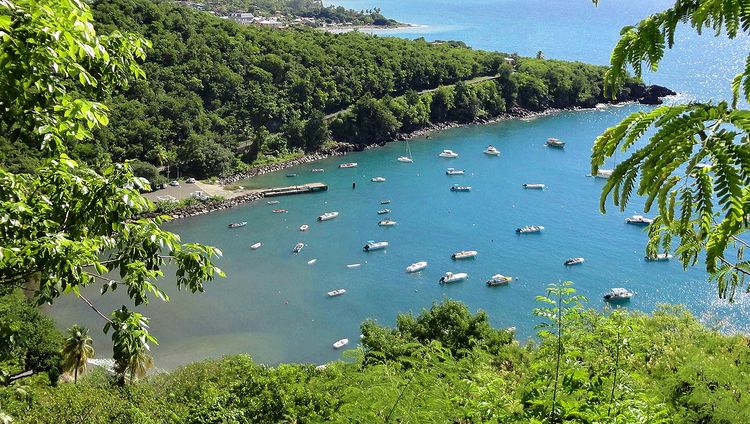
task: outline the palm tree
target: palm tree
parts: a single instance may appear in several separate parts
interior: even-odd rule
[[[62,352],[63,356],[63,368],[65,372],[73,371],[74,377],[74,383],[77,383],[77,378],[79,371],[83,372],[86,368],[87,360],[94,357],[95,351],[92,345],[93,340],[88,333],[88,329],[82,327],[78,325],[74,325],[66,331],[68,335],[65,340]]]
[[[129,359],[126,372],[129,372],[129,377],[131,384],[137,379],[139,379],[146,375],[147,371],[154,366],[153,357],[144,350],[140,350]]]

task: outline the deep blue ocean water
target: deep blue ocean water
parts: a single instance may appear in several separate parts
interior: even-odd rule
[[[403,142],[341,158],[334,158],[257,178],[245,185],[263,187],[322,181],[331,187],[324,193],[279,198],[281,205],[269,206],[262,202],[168,224],[186,240],[218,245],[225,253],[220,265],[229,277],[209,285],[204,295],[177,293],[170,278],[163,282],[173,301],[144,308],[161,343],[154,351],[159,367],[167,368],[208,357],[247,352],[260,362],[306,361],[320,363],[340,357],[330,343],[347,336],[355,346],[360,322],[369,317],[390,325],[398,312],[417,312],[439,299],[454,298],[488,311],[495,326],[516,326],[521,339],[533,336],[535,298],[550,283],[571,279],[594,307],[602,307],[601,294],[610,287],[626,286],[639,292],[629,306],[649,312],[660,303],[683,303],[710,325],[730,331],[748,331],[750,300],[742,295],[733,306],[717,299],[715,288],[700,267],[684,270],[677,261],[650,263],[643,260],[646,236],[642,229],[624,224],[624,217],[641,212],[642,201],[636,199],[623,214],[611,207],[606,215],[599,214],[598,201],[602,181],[588,177],[590,146],[596,135],[642,106],[632,105],[600,111],[568,112],[527,121],[518,120],[449,130],[410,142],[415,163],[405,165],[394,160],[407,148]],[[587,1],[434,1],[336,1],[357,10],[379,5],[385,15],[427,27],[384,32],[389,36],[459,39],[474,47],[531,55],[542,49],[546,57],[606,64],[620,28],[670,3],[665,1],[605,1],[596,9]],[[729,92],[728,81],[740,68],[749,43],[694,36],[687,30],[681,32],[681,46],[668,54],[660,71],[646,79],[680,91],[677,101],[721,98]],[[51,309],[62,327],[76,321],[96,329],[102,325],[85,306],[68,299]],[[438,285],[438,279],[445,271],[469,272],[469,281],[447,286]],[[496,272],[519,278],[507,287],[487,288],[483,283]],[[397,227],[379,228],[377,209],[390,208]],[[453,262],[450,254],[467,248],[481,252],[475,260]],[[516,235],[514,228],[531,224],[545,225],[546,231],[537,235]],[[369,240],[389,240],[388,250],[365,253],[361,247]],[[564,152],[543,147],[544,140],[552,135],[568,142]],[[424,259],[430,266],[420,274],[406,275],[404,267]],[[585,256],[586,264],[566,269],[561,262],[572,256]],[[94,330],[98,354],[107,354],[107,337]],[[340,211],[339,219],[321,223],[314,221],[322,212]],[[105,296],[94,301],[103,308],[115,307],[120,299]],[[501,149],[501,157],[488,157],[481,152],[490,143]],[[547,191],[522,190],[522,183],[545,183]],[[453,183],[472,185],[471,193],[449,192]],[[461,155],[458,159],[438,158],[441,149],[453,149]],[[447,166],[466,170],[465,176],[445,176]],[[347,294],[328,299],[326,291],[345,287]],[[249,226],[229,231],[227,223],[247,220]],[[356,169],[336,169],[345,160],[360,163]],[[290,252],[297,241],[307,245],[298,256]],[[387,177],[384,183],[369,182],[374,175]],[[260,240],[264,246],[254,252],[248,246]],[[312,226],[306,234],[297,230],[302,223]],[[270,210],[281,207],[290,212],[276,215]],[[384,198],[393,201],[388,207],[379,204]],[[325,173],[312,173],[311,168],[325,168]],[[345,267],[360,262],[360,268]]]

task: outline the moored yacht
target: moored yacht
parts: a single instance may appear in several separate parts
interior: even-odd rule
[[[320,168],[315,168],[311,170],[313,171],[311,172],[316,172],[316,173],[320,172],[324,172],[324,169]]]
[[[488,145],[488,146],[484,151],[485,154],[492,156],[496,156],[500,155],[500,151],[498,149],[491,145]]]
[[[247,225],[247,222],[245,221],[241,222],[232,223],[228,224],[228,228],[238,228],[243,227]]]
[[[623,288],[612,288],[609,292],[605,293],[603,297],[605,301],[613,302],[620,301],[625,301],[631,299],[636,293],[630,290]]]
[[[542,190],[546,187],[545,186],[544,184],[534,184],[526,183],[528,184],[524,184],[521,186],[525,189],[538,189]]]
[[[404,163],[413,163],[413,159],[409,158],[411,157],[404,156],[402,156],[397,158],[398,161]]]
[[[262,246],[262,243],[260,242],[256,242],[250,246],[250,249],[255,250],[256,250]]]
[[[496,274],[491,277],[486,283],[487,286],[496,286],[503,285],[507,284],[512,281],[512,277],[508,276],[505,276],[501,274]]]
[[[383,209],[378,211],[377,210],[377,214],[381,215],[390,213],[391,211],[388,209]]]
[[[447,158],[456,158],[459,156],[458,153],[455,152],[451,150],[446,150],[448,149],[444,150],[439,154],[440,157]]]
[[[327,292],[327,294],[329,297],[333,297],[342,295],[346,293],[346,290],[342,288],[343,289],[338,289]]]
[[[648,225],[652,224],[654,220],[650,218],[647,218],[641,215],[634,215],[631,217],[629,217],[625,219],[625,223],[633,225]]]
[[[363,248],[363,250],[367,252],[377,250],[381,250],[387,248],[389,244],[388,243],[387,241],[373,242],[375,241],[369,241]]]
[[[467,273],[458,273],[446,272],[444,276],[440,278],[439,282],[442,284],[458,282],[465,280],[469,277]]]
[[[465,259],[474,258],[478,253],[479,252],[474,250],[471,250],[467,251],[460,251],[455,253],[451,255],[451,258],[455,260],[461,259]]]
[[[545,145],[549,147],[556,148],[564,148],[565,144],[565,142],[560,140],[559,139],[550,137],[546,142]]]
[[[413,264],[412,264],[406,268],[406,272],[408,273],[412,273],[420,271],[426,268],[428,264],[429,263],[425,261],[421,261]]]
[[[277,209],[273,210],[273,213],[285,213],[289,212],[285,209]]]
[[[383,177],[380,176],[376,177],[371,178],[371,181],[374,182],[384,182],[387,180]]]
[[[339,165],[339,168],[352,168],[357,167],[358,164],[356,163],[344,163]]]
[[[269,205],[273,205],[278,204],[281,202],[277,200],[270,200],[272,201],[267,201],[268,206]]]
[[[382,200],[380,203],[381,205],[390,204],[391,202],[391,200]]]
[[[323,214],[318,217],[318,221],[325,221],[330,220],[336,218],[339,214],[339,212],[333,211],[331,212],[327,212]]]
[[[527,226],[521,227],[516,229],[516,233],[522,234],[527,233],[538,233],[544,230],[544,226],[531,225],[533,226]]]
[[[667,261],[673,258],[673,255],[666,253],[661,253],[651,256],[647,256],[644,258],[648,261]]]
[[[451,191],[458,192],[468,192],[470,191],[472,187],[471,186],[467,186],[453,185],[450,189]]]
[[[448,168],[446,171],[446,175],[462,175],[466,172],[463,170],[457,170],[453,168]]]
[[[564,265],[569,266],[574,265],[581,264],[586,260],[582,257],[573,257],[575,258],[570,258],[565,261],[564,264]]]
[[[386,220],[379,221],[378,224],[380,226],[394,226],[398,223],[396,221],[389,219],[384,219]]]
[[[349,339],[347,338],[343,338],[345,339],[341,339],[333,343],[333,347],[334,349],[338,349],[348,344],[349,343]]]
[[[296,254],[300,252],[304,247],[305,246],[304,243],[298,242],[294,247],[292,252]]]
[[[300,232],[301,231],[303,231],[303,232],[308,230],[309,229],[309,225],[305,224],[304,224],[299,227]]]
[[[593,176],[596,178],[607,179],[611,177],[613,173],[613,170],[609,169],[599,169],[595,175]]]

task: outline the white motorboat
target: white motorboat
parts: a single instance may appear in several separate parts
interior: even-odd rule
[[[327,212],[323,214],[318,217],[318,221],[325,221],[330,220],[336,218],[339,214],[339,212],[333,211],[331,212]]]
[[[262,246],[262,243],[260,242],[259,242],[252,244],[249,249],[256,250]]]
[[[485,154],[492,156],[496,156],[500,155],[500,151],[498,149],[491,145],[489,145],[484,151]]]
[[[303,231],[307,231],[309,229],[309,225],[305,224],[299,227],[299,230],[305,232]]]
[[[404,163],[413,163],[413,159],[409,158],[411,157],[404,156],[402,156],[397,158],[398,161]]]
[[[361,266],[361,264],[359,263],[356,263],[352,264],[348,264],[347,267],[350,268],[357,268]]]
[[[541,190],[545,189],[545,184],[540,184],[530,183],[526,183],[528,184],[524,184],[521,186],[525,189],[537,189]]]
[[[612,288],[609,292],[605,293],[603,297],[605,301],[613,302],[620,301],[625,301],[631,299],[636,293],[630,290],[623,288]]]
[[[308,265],[312,265],[316,263],[317,261],[317,259],[312,259],[307,262]]]
[[[464,175],[465,171],[463,170],[457,170],[453,168],[448,168],[446,171],[446,175]]]
[[[544,226],[531,225],[533,226],[527,226],[521,227],[516,229],[516,233],[522,234],[527,233],[538,233],[544,230]]]
[[[439,282],[442,284],[458,282],[465,280],[469,277],[467,273],[458,273],[446,272],[444,276],[440,278]]]
[[[346,290],[344,289],[335,289],[337,290],[333,290],[326,293],[329,297],[333,297],[342,295],[346,293]]]
[[[494,286],[504,285],[507,284],[512,281],[512,277],[508,276],[505,276],[501,274],[496,274],[491,277],[486,283],[486,285],[491,287]]]
[[[292,252],[295,254],[299,253],[304,247],[305,246],[303,242],[302,244],[301,242],[295,245]]]
[[[267,204],[270,205],[275,205],[280,203],[280,201],[276,200],[271,200],[273,201],[268,201]]]
[[[376,177],[371,178],[371,181],[374,182],[384,182],[387,180],[383,177],[380,176]]]
[[[649,261],[667,261],[673,258],[673,255],[666,253],[660,253],[653,256],[646,256],[645,259]]]
[[[347,338],[343,338],[345,339],[341,339],[333,343],[333,347],[334,349],[338,349],[348,344],[349,343],[349,339]]]
[[[564,264],[564,265],[569,266],[574,265],[581,264],[586,260],[582,257],[573,257],[575,258],[570,258],[565,261]]]
[[[646,226],[652,224],[654,220],[650,218],[647,218],[641,215],[633,215],[633,216],[625,219],[625,223],[633,225],[639,225]]]
[[[479,252],[474,250],[470,250],[468,251],[460,251],[455,253],[451,255],[451,258],[455,260],[464,259],[474,258],[478,253]]]
[[[450,191],[457,192],[468,192],[470,191],[472,187],[470,186],[465,186],[455,185],[450,188]]]
[[[613,170],[609,169],[599,169],[594,177],[596,178],[607,179],[611,177],[613,173]]]
[[[456,158],[459,156],[458,153],[455,152],[451,150],[443,150],[439,155],[440,157],[447,158]]]
[[[546,142],[545,145],[549,147],[556,148],[564,148],[565,144],[565,142],[555,138],[550,137]]]
[[[390,204],[391,202],[391,200],[383,200],[379,203],[383,205],[387,204]]]
[[[406,268],[406,272],[408,273],[412,273],[420,271],[424,269],[428,266],[428,262],[424,261],[420,261],[410,265]]]
[[[387,241],[373,242],[375,241],[369,241],[363,248],[363,250],[367,252],[371,251],[380,250],[387,248],[389,244]]]
[[[386,220],[379,221],[378,224],[380,226],[394,226],[398,223],[396,221],[389,219],[384,219]]]
[[[390,213],[391,211],[388,209],[383,209],[378,211],[377,210],[377,214],[381,215]]]
[[[356,163],[344,163],[339,165],[339,168],[352,168],[357,167],[358,164]]]
[[[245,221],[241,222],[232,223],[228,224],[228,228],[238,228],[243,227],[247,225],[247,222]]]
[[[316,172],[316,173],[320,172],[324,172],[324,169],[320,168],[315,168],[311,170],[313,171],[311,172]]]
[[[276,213],[286,213],[289,211],[285,209],[276,209],[271,212]]]

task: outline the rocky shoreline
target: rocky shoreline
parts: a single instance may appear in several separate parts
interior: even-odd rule
[[[552,108],[541,111],[532,111],[520,108],[515,108],[507,112],[492,118],[481,118],[468,123],[454,122],[449,122],[434,124],[409,132],[396,134],[390,142],[395,141],[411,140],[420,137],[429,137],[431,133],[456,128],[494,123],[512,119],[534,118],[551,115],[567,111],[592,110],[596,108],[574,108],[558,109]],[[334,156],[341,156],[350,151],[360,151],[367,150],[385,145],[388,142],[365,145],[354,145],[340,142],[337,149],[309,154],[289,161],[259,166],[220,180],[220,185],[227,185],[268,173],[280,171],[298,165],[310,163]],[[180,219],[209,213],[234,207],[263,198],[262,192],[255,192],[240,195],[229,199],[188,206],[166,214],[173,219]],[[640,100],[635,100],[619,102],[617,104],[631,103]]]

